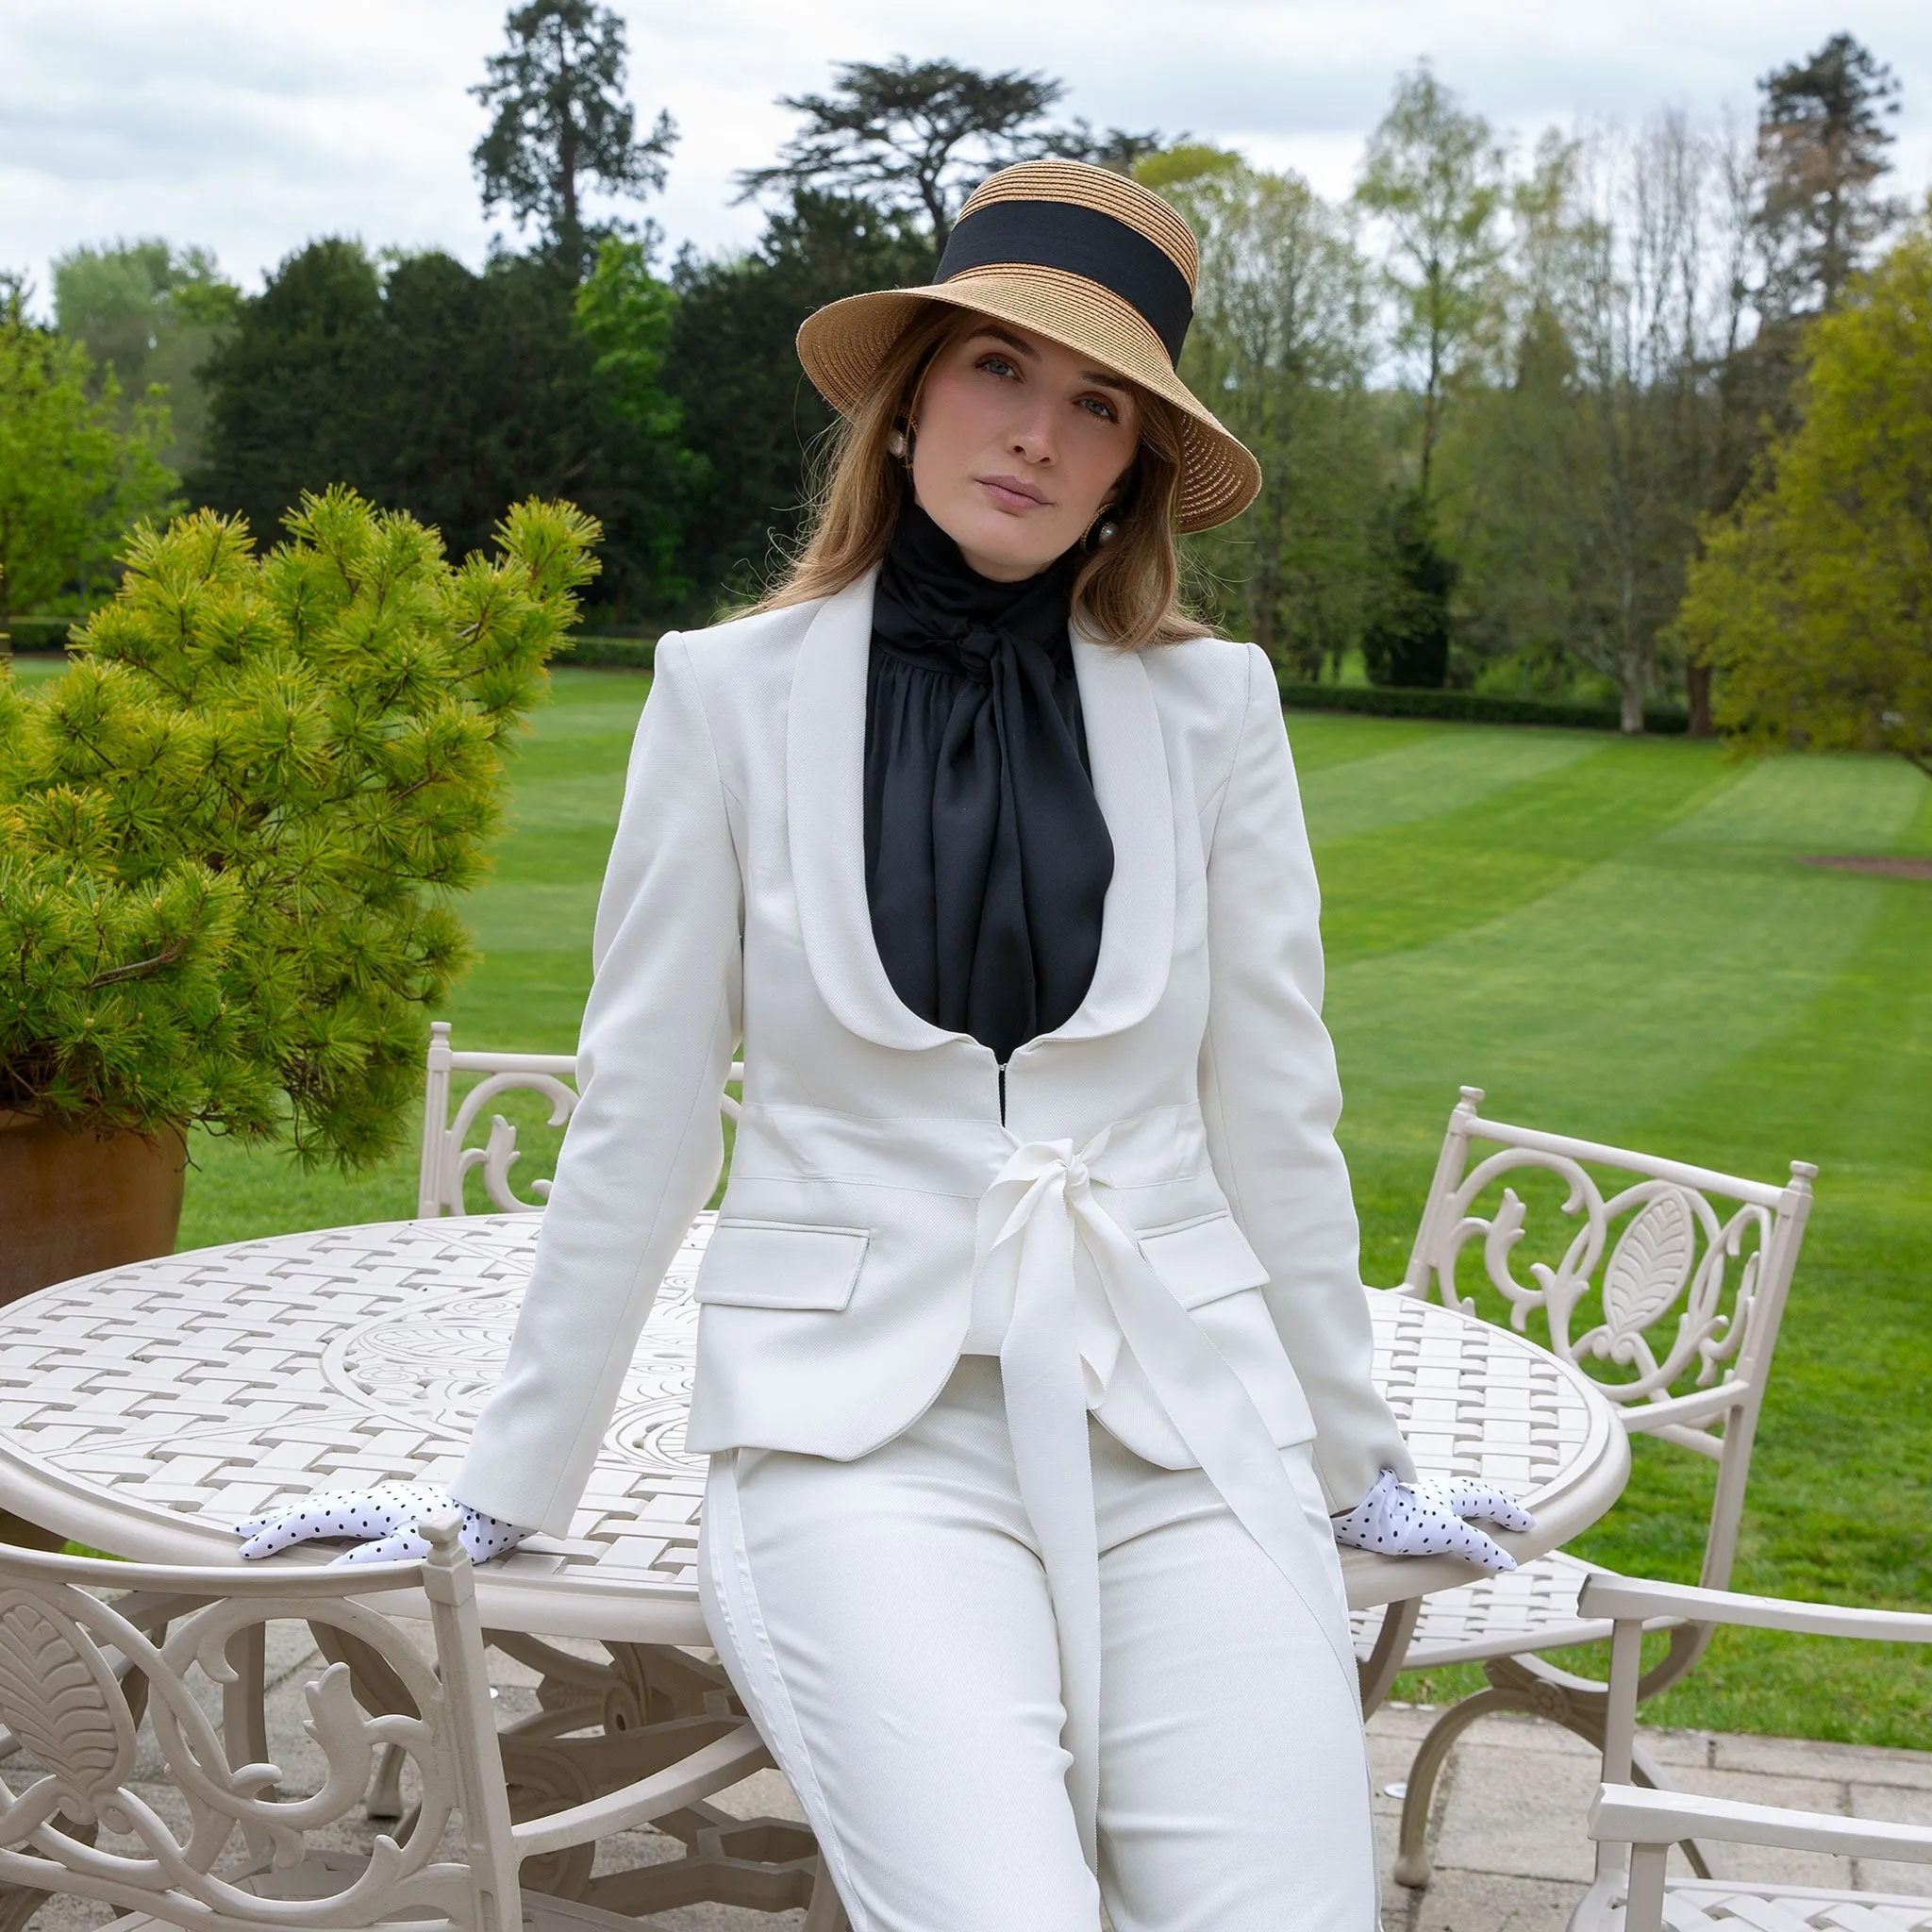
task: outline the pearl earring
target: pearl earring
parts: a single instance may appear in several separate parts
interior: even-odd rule
[[[906,435],[901,429],[894,427],[888,436],[886,445],[889,452],[893,458],[902,459],[907,456],[908,446]]]
[[[1112,541],[1119,535],[1119,525],[1109,519],[1101,525],[1097,533],[1097,543],[1104,545]]]

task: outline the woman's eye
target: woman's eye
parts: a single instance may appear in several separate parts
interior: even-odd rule
[[[1109,422],[1118,421],[1118,410],[1109,403],[1101,397],[1087,397],[1081,399],[1081,407],[1104,420]]]
[[[981,358],[976,366],[990,374],[1001,376],[1018,375],[1015,366],[1007,358],[998,355],[988,355]]]

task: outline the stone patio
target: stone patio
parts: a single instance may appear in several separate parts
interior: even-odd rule
[[[1559,1727],[1526,1718],[1500,1715],[1474,1726],[1449,1759],[1435,1807],[1436,1876],[1425,1890],[1414,1892],[1388,1882],[1401,1803],[1386,1790],[1400,1781],[1435,1712],[1396,1706],[1378,1712],[1369,1724],[1382,1855],[1385,1932],[1561,1932],[1593,1869],[1585,1820],[1600,1776],[1597,1752]],[[1768,1805],[1932,1825],[1932,1754],[1735,1734],[1645,1729],[1642,1739],[1675,1784],[1686,1790]],[[1734,1861],[1720,1869],[1799,1883],[1932,1895],[1932,1867],[1741,1848],[1720,1848]]]
[[[1583,1822],[1597,1781],[1596,1753],[1558,1728],[1525,1718],[1497,1717],[1478,1725],[1453,1755],[1439,1790],[1436,1812],[1436,1876],[1426,1890],[1411,1891],[1389,1882],[1400,1804],[1388,1788],[1400,1785],[1433,1711],[1396,1705],[1379,1711],[1369,1724],[1384,1890],[1384,1932],[1561,1932],[1591,1873],[1591,1849]],[[1932,1825],[1932,1754],[1740,1735],[1645,1729],[1645,1741],[1682,1788],[1710,1794],[1823,1811]],[[270,1752],[297,1790],[321,1767],[319,1755],[301,1731],[302,1688],[321,1666],[301,1625],[277,1624],[270,1632]],[[1932,1895],[1932,1867],[1840,1860],[1817,1855],[1737,1851],[1737,1869],[1798,1882]],[[725,1907],[686,1907],[639,1922],[664,1932],[800,1932],[803,1911],[769,1915]],[[720,1794],[715,1802],[737,1816],[803,1817],[781,1774],[768,1770]],[[617,1836],[599,1846],[600,1871],[679,1857],[679,1841],[641,1830]],[[60,1899],[45,1905],[31,1923],[42,1932],[83,1932],[112,1915],[79,1900]],[[493,1659],[505,1718],[535,1708],[532,1674],[498,1657]],[[142,1795],[172,1818],[177,1803],[164,1784],[142,1783]],[[340,1834],[343,1846],[365,1845],[370,1833],[358,1822]],[[5,1767],[9,1783],[31,1767],[17,1757]]]

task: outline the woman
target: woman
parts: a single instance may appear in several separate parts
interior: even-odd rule
[[[572,1118],[509,1359],[455,1487],[477,1557],[570,1525],[658,1280],[721,1167],[717,1100],[741,1039],[747,1075],[731,1179],[706,1262],[689,1446],[711,1454],[701,1557],[706,1618],[734,1682],[806,1807],[858,1932],[1088,1932],[1103,1894],[1119,1932],[1351,1932],[1375,1921],[1369,1790],[1336,1541],[1510,1565],[1459,1513],[1528,1527],[1506,1496],[1421,1485],[1374,1385],[1331,1046],[1320,1021],[1317,896],[1274,682],[1257,649],[1216,641],[1177,604],[1174,535],[1237,515],[1259,487],[1256,465],[1174,373],[1192,302],[1194,239],[1168,204],[1116,175],[1043,161],[996,174],[968,200],[932,286],[834,303],[800,330],[804,366],[845,423],[818,522],[785,583],[748,616],[660,643],[601,903]],[[410,1554],[426,1492],[390,1487],[246,1526],[253,1555],[314,1533],[372,1536],[352,1558]]]

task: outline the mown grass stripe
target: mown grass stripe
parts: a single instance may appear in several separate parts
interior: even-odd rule
[[[1739,777],[1712,747],[1593,741],[1590,754],[1434,818],[1346,840],[1316,839],[1317,869],[1323,887],[1323,934],[1332,970],[1377,955],[1423,950],[1549,895],[1593,865],[1651,840]]]
[[[1327,841],[1355,837],[1387,827],[1444,818],[1495,794],[1603,752],[1607,741],[1588,734],[1469,727],[1318,770],[1303,778],[1304,804],[1311,837]]]

